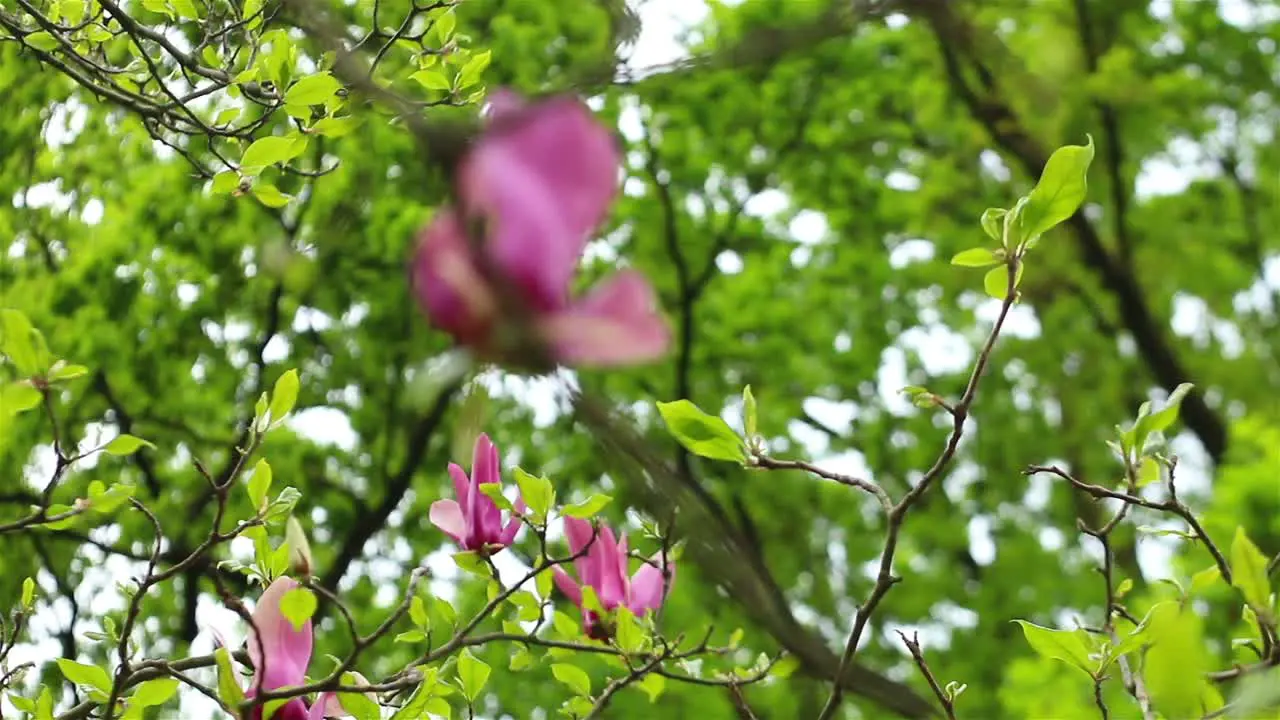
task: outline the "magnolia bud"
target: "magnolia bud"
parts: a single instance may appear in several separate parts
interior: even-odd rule
[[[286,525],[286,540],[290,549],[290,562],[292,573],[304,577],[310,577],[313,564],[312,554],[307,537],[299,521],[291,514]]]

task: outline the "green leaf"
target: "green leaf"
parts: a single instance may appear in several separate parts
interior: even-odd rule
[[[421,630],[416,629],[397,634],[394,639],[394,643],[420,643],[426,641],[426,634]]]
[[[30,322],[25,314],[13,309],[0,309],[0,352],[8,356],[21,376],[28,377],[40,374],[47,366],[49,361],[47,348],[43,336]]]
[[[326,117],[316,122],[311,128],[312,132],[323,136],[336,138],[344,136],[348,134],[358,127],[359,123],[358,118],[347,116],[345,117]]]
[[[744,431],[748,440],[757,434],[757,408],[756,401],[749,385],[745,385],[743,392],[743,403]]]
[[[408,77],[417,82],[427,89],[448,92],[453,89],[453,85],[441,68],[427,68],[413,73]]]
[[[457,87],[462,90],[478,83],[491,61],[491,51],[485,51],[474,54],[461,69],[458,74]]]
[[[988,296],[1001,301],[1005,300],[1008,290],[1009,276],[1008,265],[1001,265],[991,269],[984,277],[984,289]],[[1015,291],[1020,283],[1024,265],[1019,262],[1017,275],[1015,279]]]
[[[125,456],[130,455],[145,447],[155,449],[155,445],[147,441],[129,434],[121,434],[116,437],[106,445],[104,449],[106,453],[116,456]]]
[[[280,601],[280,611],[297,631],[301,631],[306,622],[310,620],[316,611],[318,604],[314,592],[307,588],[297,587],[287,591]]]
[[[247,485],[247,489],[254,511],[260,511],[265,507],[269,490],[273,479],[273,472],[271,467],[264,457],[257,462]]]
[[[1190,592],[1195,593],[1200,593],[1204,591],[1221,580],[1222,576],[1218,566],[1214,564],[1204,570],[1198,572],[1192,576],[1190,583]]]
[[[424,600],[419,596],[414,596],[411,601],[409,611],[410,618],[415,625],[424,630],[429,630],[431,626],[429,614]]]
[[[279,494],[268,506],[264,515],[264,520],[270,524],[276,524],[289,518],[301,497],[301,493],[295,488],[287,485]]]
[[[59,43],[57,39],[47,31],[39,31],[27,35],[24,39],[26,44],[38,50],[48,52],[58,47]]]
[[[66,364],[60,362],[50,369],[46,379],[53,382],[69,380],[83,376],[88,373],[88,368],[82,365]]]
[[[794,673],[800,666],[799,660],[794,655],[787,655],[776,662],[770,672],[770,676],[785,679]]]
[[[591,682],[587,673],[574,665],[565,663],[556,663],[551,665],[552,675],[560,682],[568,687],[571,691],[580,696],[591,696]]]
[[[444,45],[452,37],[456,24],[456,16],[451,9],[434,17],[434,22],[430,30],[430,34],[433,40],[440,45]]]
[[[661,696],[665,688],[665,678],[661,675],[654,673],[649,673],[642,678],[636,683],[636,687],[644,692],[648,697],[650,702],[653,703]]]
[[[21,606],[24,611],[28,611],[33,607],[35,595],[36,585],[34,579],[30,577],[26,577],[22,583]]]
[[[514,508],[510,500],[506,498],[503,492],[503,486],[499,483],[481,483],[479,487],[480,492],[494,502],[495,505],[501,510],[513,511]]]
[[[1003,243],[1003,227],[1004,219],[1008,212],[1006,209],[998,208],[989,208],[983,212],[980,220],[981,226],[990,239]]]
[[[379,704],[364,693],[338,693],[338,700],[343,709],[358,720],[378,720],[382,717]],[[359,674],[347,672],[343,675],[342,684],[350,686],[365,685],[369,684]]]
[[[11,416],[34,408],[40,405],[43,398],[42,393],[28,382],[24,381],[19,381],[0,388],[0,411]]]
[[[182,18],[199,19],[199,14],[196,6],[193,0],[170,0],[173,8],[178,17]]]
[[[554,503],[555,493],[554,488],[549,480],[544,477],[536,477],[519,468],[515,468],[514,473],[521,497],[534,517],[535,521],[542,521]]]
[[[1201,717],[1200,703],[1207,683],[1206,674],[1213,666],[1202,639],[1200,621],[1194,612],[1183,612],[1175,601],[1158,605],[1150,615],[1152,646],[1145,656],[1144,665],[1147,688],[1155,708],[1166,718],[1184,718]]]
[[[453,558],[456,565],[461,569],[470,573],[483,577],[488,577],[490,568],[481,555],[475,551],[464,551],[453,554]]]
[[[241,158],[241,171],[246,174],[255,175],[259,173],[263,167],[287,162],[301,153],[295,151],[295,137],[268,136],[254,141],[245,151]]]
[[[557,610],[553,616],[553,626],[557,633],[564,638],[576,638],[581,632],[582,627],[579,622],[562,612]]]
[[[1247,603],[1262,617],[1269,617],[1271,605],[1270,597],[1271,592],[1267,570],[1268,560],[1247,536],[1243,528],[1238,526],[1230,550],[1230,567],[1232,575],[1232,585],[1241,591]]]
[[[273,387],[269,409],[273,426],[285,419],[295,406],[299,391],[299,377],[296,369],[290,369],[279,377]]]
[[[179,680],[168,678],[160,678],[147,681],[140,684],[130,697],[132,703],[139,706],[146,707],[160,705],[166,702],[176,694],[179,684]]]
[[[952,265],[964,267],[987,267],[1001,263],[1003,261],[992,251],[985,248],[970,248],[959,253],[954,256],[951,261]]]
[[[240,184],[240,175],[234,171],[228,170],[217,173],[213,178],[211,189],[214,194],[228,194],[236,190]]]
[[[1143,457],[1138,471],[1137,486],[1140,488],[1145,487],[1160,480],[1161,476],[1161,467],[1159,462],[1155,458],[1148,456]]]
[[[1087,173],[1095,153],[1094,143],[1091,136],[1087,136],[1088,143],[1084,146],[1065,146],[1058,149],[1050,156],[1039,181],[1028,197],[1027,202],[1020,215],[1022,238],[1026,240],[1034,239],[1072,216],[1082,204],[1087,194]]]
[[[231,655],[227,647],[218,647],[215,651],[215,659],[217,667],[217,682],[218,697],[221,701],[231,707],[235,707],[245,699],[231,662]]]
[[[465,649],[458,655],[457,666],[458,678],[463,694],[470,703],[474,703],[486,685],[491,672],[490,666],[473,656],[469,649]]]
[[[63,658],[58,658],[56,662],[63,675],[71,682],[77,685],[96,689],[109,695],[112,685],[112,681],[107,671],[100,666],[83,664]]]
[[[1146,418],[1145,429],[1148,433],[1155,432],[1162,432],[1172,425],[1178,418],[1181,403],[1187,395],[1195,386],[1190,383],[1180,383],[1170,395],[1165,405],[1161,410],[1151,414]]]
[[[1027,643],[1041,656],[1060,660],[1081,670],[1091,676],[1099,663],[1090,659],[1089,637],[1085,629],[1070,631],[1046,628],[1021,620],[1014,620],[1022,626]]]
[[[742,441],[722,418],[706,414],[690,401],[684,399],[667,403],[657,402],[657,407],[669,431],[681,445],[694,454],[709,459],[745,463],[746,457]]]
[[[341,83],[329,72],[320,72],[301,79],[294,83],[285,94],[284,100],[285,104],[311,105],[318,105],[323,104],[333,97],[342,87]]]
[[[618,647],[625,652],[632,653],[639,652],[645,644],[646,636],[635,615],[626,606],[619,606],[614,613],[616,623],[614,639]]]
[[[582,502],[566,506],[561,509],[561,514],[568,517],[583,519],[592,517],[610,503],[612,499],[611,496],[600,494],[594,494]]]
[[[534,658],[527,648],[521,645],[517,645],[510,659],[509,670],[515,672],[519,672],[529,668],[534,664]]]
[[[286,206],[294,197],[283,193],[271,183],[260,181],[253,184],[251,191],[254,197],[265,206],[271,208],[280,208]]]

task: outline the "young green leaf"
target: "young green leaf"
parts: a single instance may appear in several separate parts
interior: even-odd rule
[[[408,77],[417,82],[427,89],[448,92],[452,90],[452,83],[442,70],[437,68],[427,68],[413,73]]]
[[[636,617],[626,606],[619,606],[615,612],[615,619],[616,623],[614,639],[618,647],[625,652],[632,653],[638,652],[643,648],[645,640],[645,634]]]
[[[1201,717],[1200,703],[1207,685],[1206,674],[1212,667],[1212,660],[1203,642],[1200,621],[1194,612],[1181,610],[1177,602],[1168,602],[1154,607],[1150,616],[1150,636],[1154,644],[1144,657],[1144,677],[1155,709],[1165,718],[1182,718]]]
[[[265,459],[260,459],[256,465],[248,482],[247,489],[255,512],[264,508],[273,478],[273,473],[271,467]]]
[[[1070,631],[1046,628],[1021,620],[1015,620],[1022,628],[1026,639],[1033,649],[1041,656],[1060,660],[1092,676],[1099,663],[1090,659],[1089,637],[1087,631],[1081,629]]]
[[[464,696],[470,703],[474,703],[479,696],[486,684],[491,672],[490,666],[473,656],[467,648],[458,655],[457,668],[459,683]]]
[[[1266,557],[1247,536],[1243,528],[1238,526],[1230,550],[1230,565],[1233,586],[1240,590],[1246,601],[1260,616],[1268,615],[1271,607],[1270,598],[1271,592],[1267,568],[1268,561]]]
[[[254,141],[245,151],[240,160],[241,172],[254,175],[258,174],[264,167],[282,162],[286,162],[293,157],[292,153],[294,140],[290,137],[274,136],[267,136]]]
[[[1054,152],[1046,164],[1039,181],[1028,197],[1027,202],[1020,215],[1022,238],[1030,241],[1071,217],[1083,203],[1087,193],[1087,173],[1095,153],[1094,143],[1091,136],[1087,136],[1087,144],[1083,146],[1064,146]]]
[[[661,675],[654,673],[649,673],[636,683],[637,688],[646,693],[651,703],[655,702],[662,694],[665,688],[665,678]]]
[[[0,411],[7,415],[13,415],[30,410],[40,405],[44,395],[39,390],[25,381],[19,381],[0,387]]]
[[[514,468],[514,476],[521,495],[535,521],[542,522],[554,503],[555,495],[554,488],[549,480],[543,477],[536,477],[519,468]]]
[[[458,89],[465,89],[479,82],[484,72],[488,68],[491,58],[491,51],[487,50],[473,55],[459,72],[457,84]]]
[[[1007,210],[1000,208],[989,208],[983,212],[980,221],[983,229],[990,239],[1003,243],[1003,231],[1004,219],[1008,212]]]
[[[299,391],[299,378],[296,369],[290,369],[278,378],[272,390],[269,410],[273,426],[285,419],[295,406]]]
[[[231,655],[227,647],[218,647],[215,652],[215,660],[217,667],[217,681],[218,698],[224,703],[231,707],[235,707],[244,700],[244,695],[231,662]]]
[[[656,404],[659,411],[669,431],[681,445],[694,454],[709,459],[741,463],[746,463],[746,455],[742,440],[722,418],[706,414],[690,401],[681,399],[673,402]]]
[[[26,577],[22,583],[21,606],[24,611],[29,611],[33,606],[35,595],[36,585],[34,579],[30,577]]]
[[[509,511],[514,509],[512,502],[504,496],[502,483],[482,483],[479,487],[481,493],[493,501],[500,510],[507,510]]]
[[[63,675],[69,681],[77,685],[96,689],[104,693],[110,694],[112,684],[110,676],[106,670],[99,666],[83,664],[63,658],[58,658],[56,662]]]
[[[260,181],[253,184],[251,190],[254,197],[265,206],[271,208],[281,208],[288,204],[293,197],[282,192],[272,184],[264,181]]]
[[[600,494],[593,494],[582,502],[566,506],[561,509],[561,514],[568,517],[583,519],[590,518],[596,514],[611,502],[611,496]]]
[[[104,449],[108,454],[116,456],[123,456],[130,455],[145,447],[155,449],[155,445],[147,441],[129,434],[121,434],[116,437],[106,445]]]
[[[985,248],[970,248],[959,253],[954,256],[951,261],[952,265],[964,267],[987,267],[1001,263],[1003,261],[992,251]]]
[[[297,587],[286,592],[280,601],[280,611],[295,629],[301,631],[306,622],[311,619],[317,608],[317,600],[313,591],[303,587]]]
[[[162,705],[176,694],[179,683],[176,679],[168,678],[158,678],[140,683],[130,697],[130,703],[142,707]]]
[[[359,125],[359,121],[355,117],[346,116],[344,117],[326,117],[316,122],[310,129],[316,134],[334,138],[342,137],[350,133]]]
[[[746,385],[743,390],[743,406],[744,428],[745,435],[749,439],[753,437],[757,434],[757,408],[756,401],[752,392],[750,385]]]
[[[578,696],[591,696],[591,681],[586,672],[573,665],[565,663],[556,663],[551,666],[553,676]]]
[[[293,84],[286,93],[284,100],[286,104],[311,105],[322,105],[335,95],[341,88],[341,83],[328,72],[321,72],[302,78]]]

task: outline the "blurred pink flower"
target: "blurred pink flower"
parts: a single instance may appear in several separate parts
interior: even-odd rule
[[[262,690],[268,691],[304,685],[313,647],[313,630],[311,621],[307,620],[299,630],[281,612],[281,601],[288,592],[300,586],[297,582],[287,577],[279,577],[271,584],[259,599],[251,617],[256,632],[251,629],[248,638],[248,653],[255,670],[244,695],[251,698],[258,690],[260,676]],[[276,710],[268,720],[318,720],[350,716],[340,705],[336,694],[327,692],[321,694],[310,708],[302,698],[293,698]],[[252,720],[263,720],[263,706],[256,706],[252,714]]]
[[[520,517],[513,515],[504,525],[500,509],[492,500],[478,489],[484,484],[501,484],[499,453],[487,435],[481,434],[475,442],[470,479],[459,465],[450,462],[448,469],[454,483],[457,500],[438,500],[431,505],[429,516],[431,522],[459,543],[464,550],[492,553],[511,545],[520,528]],[[518,498],[515,504],[517,514],[523,513],[526,507],[522,498]]]
[[[589,636],[598,639],[608,638],[608,630],[602,627],[594,612],[582,608],[582,585],[593,589],[603,609],[609,611],[624,605],[638,618],[660,607],[664,599],[664,589],[669,591],[669,583],[664,582],[664,564],[670,575],[669,582],[674,583],[675,562],[665,562],[659,552],[628,578],[628,552],[625,534],[617,541],[612,530],[602,525],[597,533],[589,521],[573,518],[565,518],[565,531],[573,554],[577,555],[587,548],[586,552],[574,561],[577,581],[558,566],[553,569],[555,583],[562,593],[583,611],[584,626]]]
[[[578,366],[615,366],[645,362],[660,357],[670,344],[670,329],[658,312],[653,288],[639,272],[624,270],[601,282],[582,297],[570,298],[571,285],[586,244],[605,217],[617,192],[621,155],[612,135],[578,99],[555,97],[529,105],[512,92],[497,92],[492,96],[490,124],[461,161],[455,181],[459,207],[444,207],[420,234],[411,270],[412,284],[419,303],[432,322],[485,359],[518,363],[520,359],[503,346],[496,287],[515,295],[556,362]],[[474,263],[468,231],[482,234],[483,268]]]

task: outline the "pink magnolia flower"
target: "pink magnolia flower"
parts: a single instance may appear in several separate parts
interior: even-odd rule
[[[299,630],[281,612],[280,604],[286,594],[300,585],[289,577],[279,577],[271,584],[260,598],[251,616],[256,632],[250,629],[248,640],[248,653],[254,668],[254,674],[244,695],[251,698],[257,693],[261,677],[261,688],[266,692],[306,684],[306,671],[313,650],[313,630],[311,621],[307,620]],[[350,716],[342,707],[335,693],[327,692],[321,694],[310,708],[302,698],[293,698],[274,712],[270,718],[263,719],[263,706],[254,707],[252,720],[318,720]]]
[[[475,441],[470,479],[460,465],[450,463],[448,469],[455,486],[457,500],[438,500],[431,505],[429,515],[431,522],[455,540],[464,550],[491,553],[499,551],[512,543],[520,528],[520,518],[514,514],[504,525],[501,511],[492,499],[482,493],[479,488],[484,484],[497,484],[501,483],[499,453],[486,434],[481,434]],[[516,514],[522,514],[527,509],[522,497],[515,502]]]
[[[603,220],[617,192],[621,154],[609,130],[594,119],[588,109],[575,98],[557,97],[528,105],[512,92],[498,92],[492,97],[490,125],[461,161],[455,183],[460,207],[444,207],[420,234],[410,278],[418,301],[431,321],[484,359],[520,362],[501,342],[504,318],[499,317],[498,288],[514,294],[556,362],[581,366],[614,366],[644,362],[661,357],[670,343],[670,329],[657,311],[654,291],[646,279],[636,271],[621,271],[578,298],[570,298],[570,287],[586,243]],[[482,233],[484,261],[476,265],[468,230]]]
[[[656,554],[629,578],[627,540],[624,533],[617,541],[612,530],[602,525],[597,533],[589,521],[573,518],[565,518],[565,531],[573,554],[577,555],[587,548],[586,553],[574,560],[577,582],[557,565],[553,570],[555,584],[575,605],[582,609],[582,585],[592,587],[603,609],[609,611],[623,605],[639,618],[662,605],[665,586],[663,565],[670,572],[670,581],[674,582],[675,562],[666,562],[661,553]],[[598,639],[608,638],[609,631],[602,627],[593,611],[583,610],[585,630],[589,636]]]

